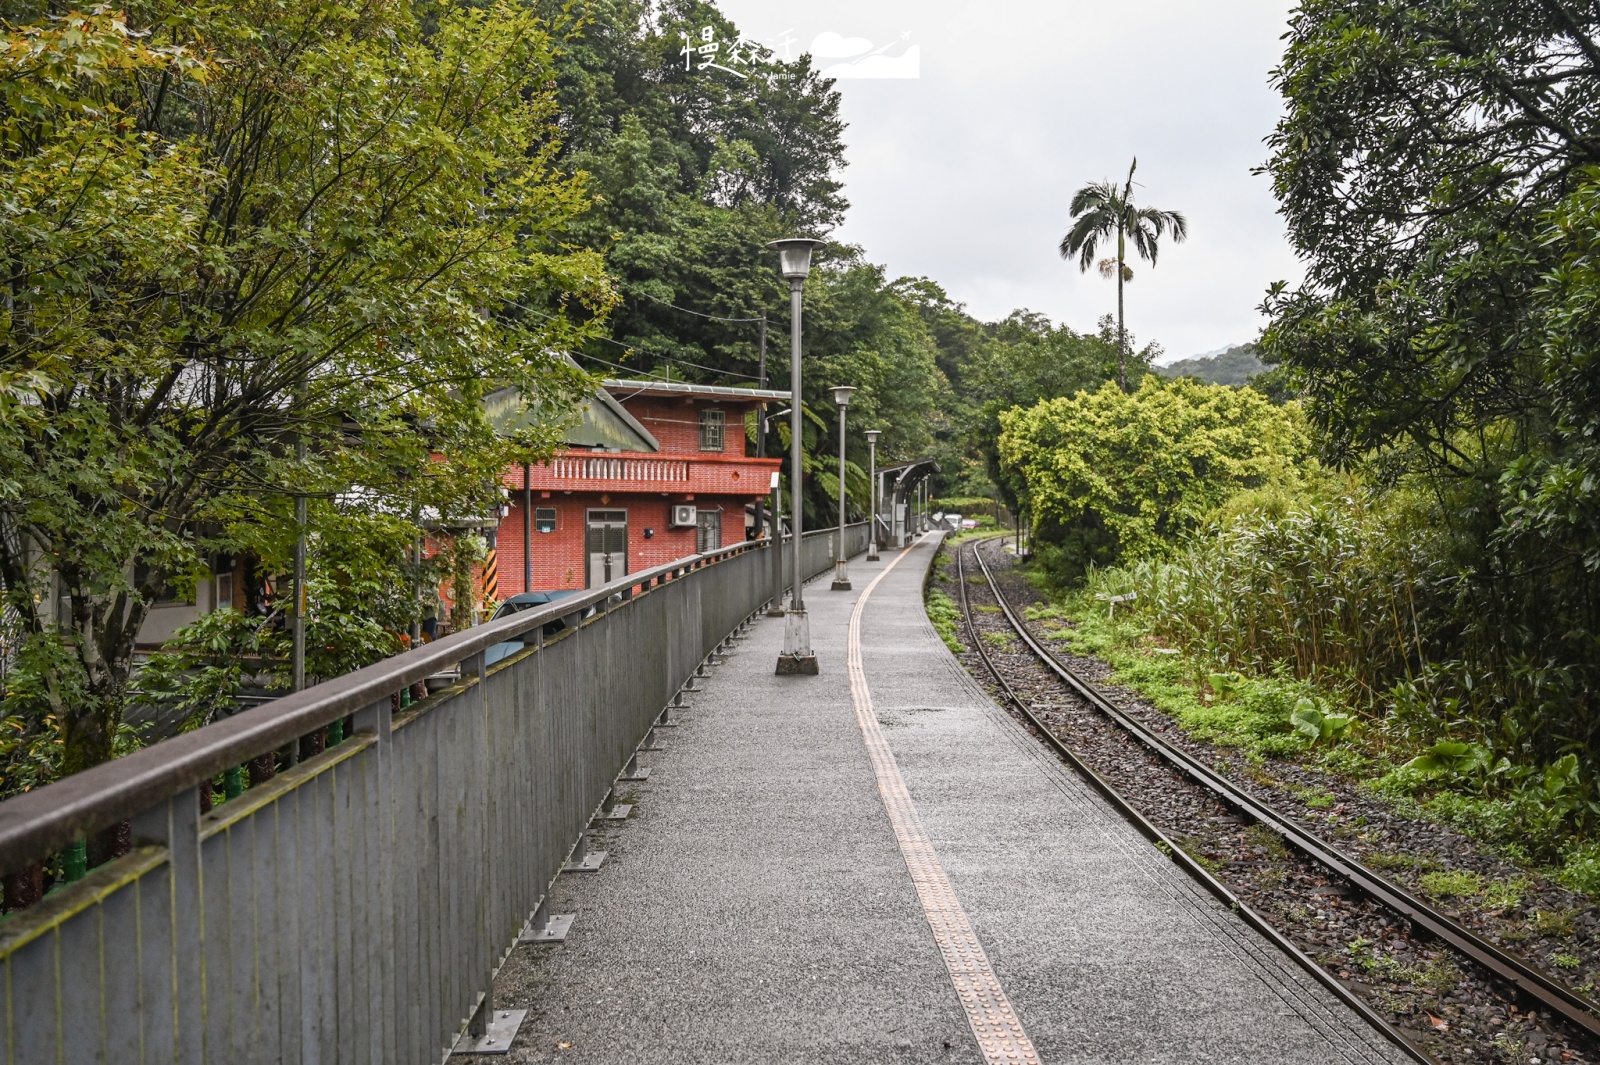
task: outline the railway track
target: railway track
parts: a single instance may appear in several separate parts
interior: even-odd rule
[[[1127,782],[1110,779],[1129,767],[1108,759],[1104,745],[1070,743],[1082,735],[1086,717],[1093,716],[1197,793],[1175,803],[1192,817],[1216,822],[1218,816],[1205,812],[1221,807],[1232,817],[1270,832],[1347,893],[1366,901],[1369,908],[1393,916],[1486,975],[1502,995],[1525,1007],[1524,1020],[1542,1013],[1589,1042],[1600,1040],[1600,1006],[1521,958],[1508,953],[1246,791],[1185,750],[1170,743],[1123,710],[1040,641],[1003,592],[978,544],[1003,543],[1003,539],[960,544],[953,553],[962,614],[973,648],[1000,691],[1040,738],[1074,766],[1103,796],[1197,880],[1417,1062],[1441,1061],[1404,1033],[1369,998],[1383,1005],[1383,997],[1362,981],[1363,995],[1299,947],[1289,934],[1248,904],[1184,844],[1186,836],[1158,826],[1122,794],[1149,780],[1136,771]],[[991,652],[979,617],[992,618],[1010,634],[1026,648],[1033,674]],[[970,602],[967,559],[974,561],[994,605],[979,613]],[[1595,1060],[1570,1048],[1553,1057],[1508,1053],[1500,1060]],[[1038,699],[1040,672],[1055,684],[1043,688],[1046,699]],[[1068,706],[1047,699],[1055,693],[1068,695]],[[1435,1032],[1449,1027],[1429,1014]],[[1470,1053],[1459,1060],[1484,1060]],[[1446,1049],[1447,1060],[1459,1059]],[[1074,746],[1086,747],[1086,758]]]

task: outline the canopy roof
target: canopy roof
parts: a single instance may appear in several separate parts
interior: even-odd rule
[[[885,494],[889,499],[898,500],[916,483],[938,472],[940,468],[935,460],[927,457],[900,464],[878,468],[877,472],[880,477],[885,477],[887,488]]]

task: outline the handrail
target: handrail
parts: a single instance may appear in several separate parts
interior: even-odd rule
[[[619,592],[631,599],[635,588],[647,593],[654,584],[769,544],[770,540],[746,541],[630,574],[604,585],[455,634],[220,720],[0,802],[0,873],[10,873],[82,839],[252,759],[279,749],[500,643],[507,642],[552,621],[604,604]],[[837,533],[837,526],[806,532],[804,539]]]

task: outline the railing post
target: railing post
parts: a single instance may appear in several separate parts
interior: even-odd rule
[[[392,842],[388,829],[392,823],[389,804],[393,718],[393,702],[387,696],[354,713],[352,722],[354,734],[371,734],[375,742],[362,757],[367,768],[364,795],[367,824],[362,834],[365,868],[373,906],[363,909],[369,1027],[369,1060],[376,1065],[395,1060],[397,1042],[394,974],[396,925],[393,901]]]
[[[475,870],[477,943],[464,945],[472,954],[492,959],[480,970],[484,991],[468,1021],[467,1031],[454,1050],[455,1054],[504,1053],[508,1051],[526,1015],[526,1010],[496,1010],[494,1003],[494,931],[490,926],[492,902],[490,896],[493,876],[489,868],[495,857],[491,846],[494,798],[486,763],[496,753],[489,748],[493,738],[489,720],[486,679],[486,653],[480,650],[462,663],[462,676],[476,679],[466,708],[480,729],[479,763],[470,786],[475,791],[478,838],[479,868]]]
[[[140,965],[150,967],[141,973],[141,983],[149,987],[169,987],[174,998],[169,1011],[158,1006],[147,1013],[157,1036],[149,1057],[167,1059],[163,1049],[166,1024],[172,1024],[170,1060],[181,1065],[201,1065],[208,1057],[204,1041],[206,1000],[202,967],[204,938],[199,839],[200,803],[198,788],[190,788],[134,816],[132,825],[134,845],[156,844],[167,849],[168,890],[160,904],[170,907],[165,928],[158,924],[149,931],[149,942],[169,947],[170,956],[162,949],[140,952]]]

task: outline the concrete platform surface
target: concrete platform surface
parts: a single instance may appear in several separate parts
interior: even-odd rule
[[[944,648],[924,616],[920,589],[937,541],[929,536],[904,555],[886,551],[880,563],[851,562],[852,592],[829,591],[830,574],[805,589],[820,676],[774,676],[783,622],[760,621],[662,736],[648,782],[621,785],[620,800],[636,804],[628,821],[598,821],[590,845],[610,852],[601,871],[560,877],[550,910],[578,915],[564,945],[517,947],[496,985],[497,1007],[529,1010],[508,1060],[586,1063],[960,1063],[1010,1060],[999,1050],[982,1051],[930,923],[926,871],[914,886],[903,845],[905,817],[919,825],[939,874],[1039,1061],[1050,1063],[1388,1063],[1407,1059],[1170,863],[988,697]],[[860,659],[873,710],[871,724],[858,726],[846,664],[849,614],[875,577],[892,565],[863,608]],[[893,799],[870,759],[866,732],[881,736],[905,801]]]

